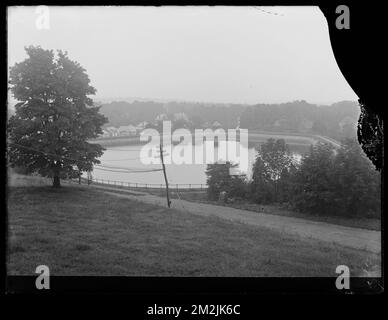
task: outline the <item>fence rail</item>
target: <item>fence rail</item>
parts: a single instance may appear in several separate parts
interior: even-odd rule
[[[72,181],[77,183],[88,184],[94,184],[109,185],[119,187],[131,188],[142,189],[150,189],[157,190],[155,189],[161,190],[166,188],[165,184],[142,183],[138,183],[122,181],[102,179],[98,179],[94,178],[92,179],[82,178],[80,179],[73,179]],[[176,190],[184,191],[195,190],[203,190],[207,189],[207,184],[177,184],[169,183],[169,189],[173,191]]]

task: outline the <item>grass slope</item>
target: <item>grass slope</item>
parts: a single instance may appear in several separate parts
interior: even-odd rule
[[[7,265],[8,273],[14,275],[33,275],[36,267],[41,264],[49,265],[52,275],[115,275],[138,276],[336,276],[335,271],[336,266],[342,264],[349,266],[352,276],[364,275],[364,269],[368,270],[380,264],[380,257],[372,253],[344,248],[310,239],[303,239],[260,228],[253,227],[216,218],[205,218],[187,213],[109,196],[97,190],[73,186],[65,186],[59,190],[46,186],[26,187],[10,187],[8,194],[8,246]]]

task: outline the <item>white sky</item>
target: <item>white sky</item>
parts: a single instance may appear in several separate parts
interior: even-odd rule
[[[265,10],[284,15],[268,14],[252,7],[49,7],[50,19],[50,30],[36,28],[36,7],[8,7],[8,56],[9,66],[26,58],[24,46],[39,45],[46,49],[60,49],[68,51],[70,58],[79,62],[85,67],[99,98],[118,98],[133,97],[233,103],[277,103],[304,99],[309,102],[326,104],[344,100],[356,100],[357,97],[340,72],[331,49],[326,20],[318,7],[258,7]]]

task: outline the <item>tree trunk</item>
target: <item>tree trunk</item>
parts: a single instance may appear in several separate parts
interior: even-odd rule
[[[58,188],[62,185],[60,183],[60,179],[59,175],[55,175],[54,178],[53,182],[53,186],[54,188]]]
[[[53,187],[56,188],[60,188],[61,186],[60,182],[60,178],[61,166],[59,162],[57,161],[54,166],[53,169]]]

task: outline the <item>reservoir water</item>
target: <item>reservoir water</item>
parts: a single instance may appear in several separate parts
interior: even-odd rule
[[[100,166],[94,168],[92,175],[93,179],[101,179],[113,181],[120,181],[128,183],[151,184],[164,184],[163,171],[150,171],[157,170],[162,168],[161,164],[144,164],[140,158],[140,152],[143,145],[127,145],[129,146],[107,147],[103,155],[100,159],[101,163]],[[169,184],[188,184],[201,184],[206,185],[206,170],[207,164],[166,164],[166,168]],[[308,145],[290,145],[290,150],[294,157],[298,161],[303,153],[308,150]],[[248,166],[247,177],[251,178],[251,171],[257,152],[252,146],[248,150]],[[215,148],[215,154],[217,154],[217,148]]]

